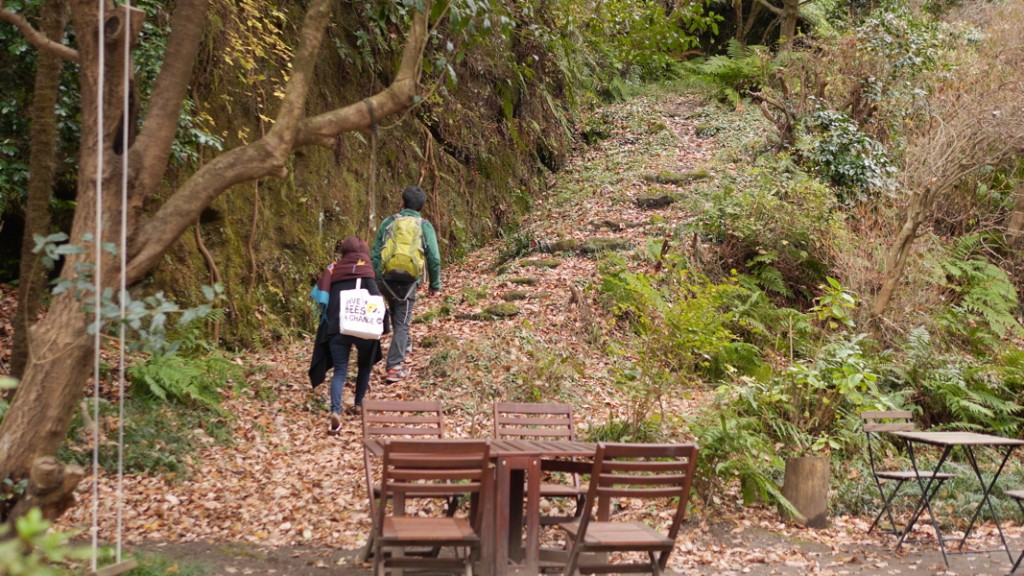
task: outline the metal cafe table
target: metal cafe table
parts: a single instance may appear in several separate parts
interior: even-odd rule
[[[490,454],[495,463],[495,489],[489,491],[490,497],[484,503],[484,518],[479,572],[485,576],[534,575],[540,574],[540,551],[539,540],[541,460],[559,458],[594,458],[597,444],[564,440],[490,439]],[[378,458],[383,455],[383,443],[379,439],[371,438],[364,441],[364,446],[369,453]],[[443,443],[447,439],[437,439],[430,443]],[[525,541],[522,535],[525,521]]]
[[[932,500],[937,492],[940,484],[935,479],[934,475],[927,477],[921,475],[914,449],[916,443],[941,448],[941,454],[934,468],[934,472],[940,472],[953,449],[958,447],[962,448],[982,490],[982,498],[970,520],[958,545],[958,553],[968,553],[962,549],[986,503],[995,523],[1003,546],[1012,564],[1013,559],[1001,527],[997,513],[990,500],[990,495],[1005,465],[1015,448],[1024,444],[1023,440],[970,432],[942,431],[902,431],[889,433],[904,442],[921,490],[921,495],[913,515],[900,536],[895,550],[899,550],[923,512],[927,508],[945,564],[949,565],[945,543],[937,517],[932,507]],[[978,464],[975,452],[975,447],[988,447],[994,449],[1003,456],[990,481],[986,483]]]

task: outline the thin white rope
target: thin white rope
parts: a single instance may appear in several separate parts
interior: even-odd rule
[[[121,196],[120,257],[119,363],[118,378],[119,402],[118,435],[118,465],[116,519],[116,563],[122,562],[124,455],[124,434],[125,350],[125,326],[127,293],[126,281],[127,221],[128,199],[128,165],[130,124],[133,120],[130,113],[130,74],[131,0],[124,0],[124,38],[122,121],[122,163]]]
[[[95,572],[97,568],[98,555],[99,473],[99,396],[101,305],[102,214],[103,135],[104,117],[103,113],[105,58],[104,33],[105,9],[104,0],[98,0],[99,9],[97,27],[98,55],[97,94],[97,152],[95,182],[96,209],[94,241],[95,255],[94,280],[95,284],[94,297],[94,333],[93,402],[93,460],[92,464],[93,486],[92,519],[92,551],[91,568]]]

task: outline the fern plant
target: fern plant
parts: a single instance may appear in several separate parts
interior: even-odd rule
[[[913,389],[915,397],[914,401],[922,410],[921,420],[923,425],[930,427],[993,432],[1003,435],[1015,436],[1023,421],[1015,390],[1003,378],[1004,374],[987,364],[979,364],[968,358],[941,353],[936,347],[929,332],[922,326],[909,331],[903,358],[891,365],[892,377],[897,387]]]
[[[153,356],[129,368],[128,372],[134,394],[139,398],[190,405],[196,405],[219,410],[220,398],[219,389],[230,381],[242,380],[242,368],[223,357],[213,355],[202,358],[190,358],[173,355],[171,356]]]
[[[758,45],[745,46],[735,39],[730,39],[726,47],[726,55],[720,55],[690,62],[687,67],[690,73],[699,81],[713,87],[713,98],[728,103],[735,107],[739,105],[743,97],[754,91],[758,91],[762,85],[766,84],[771,75],[777,67],[767,47]]]
[[[939,281],[955,295],[948,311],[943,317],[948,330],[965,337],[971,342],[993,349],[998,340],[1011,334],[1022,335],[1024,331],[1015,314],[1019,304],[1017,292],[1006,272],[979,254],[986,240],[984,235],[975,234],[959,238],[948,257],[939,262],[938,266],[943,276]]]

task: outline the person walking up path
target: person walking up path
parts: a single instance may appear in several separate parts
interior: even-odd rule
[[[426,202],[426,196],[421,187],[413,185],[402,191],[403,210],[385,219],[378,228],[371,253],[374,270],[388,304],[393,325],[393,330],[386,361],[386,382],[393,383],[403,379],[407,374],[402,365],[412,346],[409,330],[418,287],[425,271],[429,277],[429,294],[439,293],[441,289],[441,264],[436,233],[433,225],[419,214]]]
[[[357,284],[372,295],[381,295],[370,260],[369,249],[365,241],[355,236],[350,236],[339,242],[336,250],[340,258],[328,267],[312,290],[312,296],[321,308],[321,320],[317,333],[315,347],[309,375],[314,388],[324,380],[328,367],[334,368],[330,383],[330,396],[331,410],[328,433],[337,434],[341,427],[342,398],[343,390],[348,374],[349,357],[353,346],[356,350],[358,368],[353,406],[345,412],[358,414],[363,399],[368,391],[373,365],[382,359],[380,340],[362,338],[341,333],[340,319],[341,295],[343,291],[356,289]],[[385,316],[383,330],[387,332],[388,320]]]

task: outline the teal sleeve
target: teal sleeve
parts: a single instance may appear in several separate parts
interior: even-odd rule
[[[371,251],[371,259],[374,271],[377,278],[381,278],[381,254],[383,243],[387,228],[393,219],[393,217],[389,217],[382,221],[377,230],[374,242]]]
[[[436,233],[434,228],[429,221],[424,220],[422,226],[425,254],[430,281],[429,288],[436,291],[441,289],[441,263]]]

